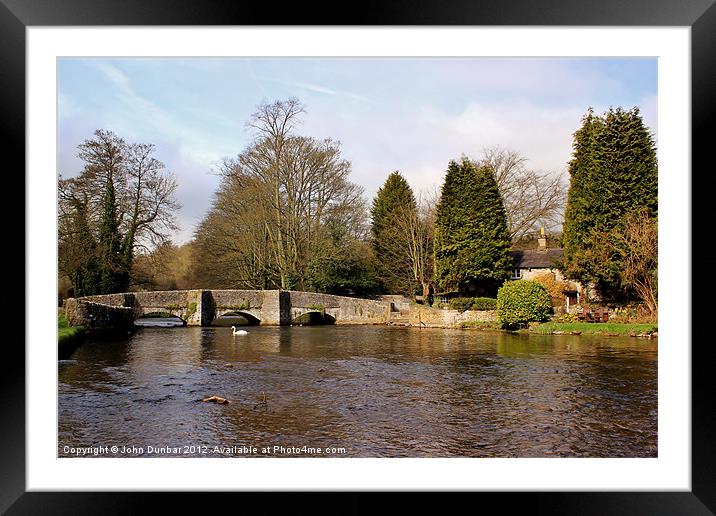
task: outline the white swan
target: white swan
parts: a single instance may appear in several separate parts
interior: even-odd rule
[[[241,329],[242,330],[237,330],[235,326],[232,326],[233,334],[234,335],[247,335],[249,332],[245,330]]]

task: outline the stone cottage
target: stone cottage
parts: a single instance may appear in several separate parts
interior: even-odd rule
[[[547,273],[551,273],[556,281],[566,281],[570,287],[565,292],[564,309],[569,312],[571,307],[579,304],[580,298],[585,294],[583,286],[578,282],[566,280],[558,265],[563,255],[563,248],[548,248],[544,231],[542,228],[538,242],[538,249],[520,250],[514,250],[510,252],[514,259],[511,280],[532,280],[541,275]]]

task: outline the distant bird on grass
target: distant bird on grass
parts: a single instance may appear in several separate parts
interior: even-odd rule
[[[241,330],[237,330],[235,326],[232,326],[233,334],[234,335],[247,335],[249,332],[245,330],[239,329]]]

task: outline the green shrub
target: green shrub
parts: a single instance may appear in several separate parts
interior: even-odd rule
[[[473,310],[479,311],[482,310],[496,310],[496,298],[480,297],[475,298],[469,297],[461,297],[452,299],[448,303],[449,308],[460,311]]]
[[[547,290],[537,282],[525,280],[508,281],[499,289],[497,299],[497,314],[499,320],[506,329],[514,329],[526,326],[530,322],[536,321],[540,322],[548,320],[551,310],[551,301]]]

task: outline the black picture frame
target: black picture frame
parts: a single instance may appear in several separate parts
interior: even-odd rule
[[[692,116],[692,185],[698,180],[698,188],[692,189],[692,207],[709,206],[713,174],[709,174],[710,127],[716,118],[714,95],[716,91],[716,8],[713,0],[600,0],[548,0],[474,1],[395,0],[385,3],[366,1],[341,7],[335,3],[289,4],[276,9],[274,4],[263,2],[172,0],[0,0],[0,128],[6,155],[16,157],[15,170],[25,168],[25,28],[31,26],[138,25],[424,25],[679,26],[691,26]],[[704,344],[692,347],[692,490],[688,492],[577,492],[481,493],[481,497],[494,499],[503,510],[521,507],[538,514],[712,514],[716,511],[715,418],[710,404],[714,384],[709,355],[710,340],[693,325],[690,341]],[[18,345],[6,347],[0,399],[2,414],[0,426],[0,510],[9,514],[123,514],[141,512],[149,506],[146,493],[54,493],[25,492],[25,352]],[[365,512],[373,505],[355,493],[341,503],[342,512]],[[692,243],[697,235],[708,234],[710,218],[692,213]],[[185,493],[158,493],[166,511],[175,503],[188,508]],[[716,259],[692,254],[692,268],[712,268]],[[326,498],[310,495],[312,510],[326,509]],[[706,309],[693,298],[693,322]],[[416,493],[412,501],[426,508],[425,499]],[[450,499],[465,504],[463,495]],[[223,503],[224,494],[211,503]],[[679,345],[690,344],[687,337]],[[693,285],[692,277],[683,279]]]

